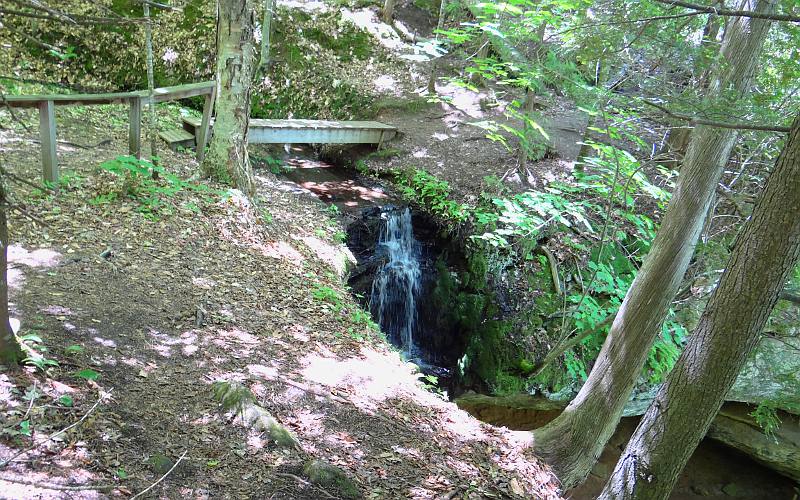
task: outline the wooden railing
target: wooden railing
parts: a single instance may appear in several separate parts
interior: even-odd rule
[[[0,108],[7,106],[18,108],[38,108],[40,120],[39,130],[42,152],[43,180],[57,185],[59,174],[56,150],[57,142],[54,106],[76,105],[129,104],[129,153],[141,158],[141,124],[143,104],[149,101],[149,91],[127,92],[99,94],[30,95],[12,96],[3,96],[0,100]],[[207,141],[215,94],[215,81],[202,82],[155,89],[153,99],[157,103],[204,95],[205,99],[202,121],[196,137],[198,162],[202,160]]]

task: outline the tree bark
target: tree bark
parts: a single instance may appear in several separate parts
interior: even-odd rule
[[[7,218],[7,202],[4,183],[0,177],[0,247],[0,291],[0,363],[7,366],[16,364],[19,360],[23,359],[24,355],[11,327],[9,309],[8,292],[7,252],[9,241]]]
[[[150,145],[150,153],[151,161],[156,165],[158,133],[156,122],[156,117],[154,95],[154,80],[152,36],[152,20],[150,14],[149,5],[146,1],[143,5],[143,11],[145,20],[146,70],[147,75],[148,95],[148,134]],[[152,173],[153,178],[158,178],[158,173],[154,170]]]
[[[393,16],[395,4],[395,0],[385,0],[381,15],[382,20],[386,23],[391,25],[393,21]]]
[[[566,489],[583,481],[601,453],[619,421],[622,410],[641,371],[653,342],[660,331],[665,315],[686,271],[713,199],[715,190],[736,139],[736,131],[700,125],[696,128],[675,190],[657,235],[641,269],[627,293],[589,377],[576,397],[559,417],[546,426],[534,432],[534,446],[537,453],[551,465]],[[738,18],[729,25],[721,53],[722,58],[709,89],[709,97],[732,105],[736,98],[749,88],[770,23],[762,19]],[[756,11],[767,13],[775,9],[772,0],[757,0]]]
[[[436,58],[432,61],[431,70],[429,77],[427,89],[430,94],[436,94],[435,84],[439,71],[439,60],[441,56],[436,56]],[[444,25],[444,21],[446,14],[446,0],[440,0],[439,16],[438,17],[436,31],[434,39],[438,42],[440,38],[438,31],[442,30]]]
[[[270,58],[269,54],[270,50],[271,27],[274,8],[274,0],[265,0],[263,18],[261,29],[261,45],[259,61],[259,69],[262,74],[266,73]]]
[[[683,353],[635,431],[601,495],[600,499],[666,499],[689,457],[706,432],[760,336],[762,330],[785,284],[800,259],[800,114],[795,120],[787,142],[751,216],[738,238],[725,271]]]
[[[216,116],[213,135],[209,144],[209,148],[202,165],[204,175],[233,185],[248,195],[254,194],[254,183],[247,150],[247,137],[250,114],[250,95],[257,62],[257,48],[254,36],[256,13],[254,0],[219,0],[217,4],[217,27]]]

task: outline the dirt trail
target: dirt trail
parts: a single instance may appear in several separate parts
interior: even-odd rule
[[[555,479],[532,457],[521,451],[517,434],[483,424],[423,388],[412,371],[360,320],[339,276],[343,248],[333,241],[339,226],[321,202],[286,190],[272,174],[259,172],[259,209],[236,197],[218,197],[185,190],[165,199],[165,209],[148,218],[137,200],[103,198],[121,189],[123,183],[96,165],[126,151],[124,125],[108,127],[109,118],[125,111],[111,106],[74,120],[73,111],[57,109],[61,139],[92,144],[107,138],[111,143],[93,150],[59,148],[59,158],[68,179],[57,198],[22,188],[16,193],[47,226],[16,218],[12,225],[13,308],[24,332],[40,335],[46,356],[60,363],[45,374],[28,369],[0,375],[5,429],[19,422],[29,404],[22,394],[33,385],[39,393],[27,416],[37,440],[80,419],[104,392],[108,396],[83,422],[60,439],[39,448],[0,471],[2,498],[94,498],[134,494],[153,484],[185,453],[183,461],[147,495],[177,498],[323,498],[336,493],[312,484],[301,473],[307,458],[321,458],[344,469],[367,498],[414,498],[555,497]],[[241,381],[253,390],[259,402],[299,438],[301,452],[283,451],[218,410],[209,386],[215,380]],[[2,130],[2,161],[24,178],[37,179],[39,152],[24,131]],[[169,170],[187,179],[198,169],[190,154],[162,154]],[[111,491],[56,491],[14,483],[13,479],[64,485],[112,485]],[[20,435],[0,445],[0,460],[31,440]],[[96,382],[77,378],[74,374],[87,368],[100,374]],[[57,403],[64,394],[73,398],[72,408]],[[33,126],[37,117],[22,112],[22,117]],[[314,297],[314,290],[327,292],[327,300]]]

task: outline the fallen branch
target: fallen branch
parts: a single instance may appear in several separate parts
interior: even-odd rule
[[[61,435],[81,424],[99,405],[105,398],[107,394],[105,393],[101,393],[99,398],[89,410],[77,421],[63,429],[52,434],[42,441],[33,444],[29,447],[20,451],[4,461],[0,463],[0,469],[4,468],[10,463],[20,456],[25,454],[31,451]]]
[[[163,481],[167,476],[173,472],[186,456],[188,450],[185,450],[172,467],[163,475],[155,482],[145,489],[133,496],[132,496],[130,500],[134,500],[142,496]]]
[[[49,483],[43,483],[17,478],[9,478],[0,476],[0,481],[4,481],[18,484],[22,484],[39,488],[61,491],[85,491],[89,490],[102,491],[109,491],[114,489],[117,485],[94,485],[72,486],[67,486]]]
[[[712,127],[742,130],[751,130],[777,132],[785,133],[789,132],[790,128],[782,126],[774,126],[758,124],[721,122],[696,117],[675,112],[657,103],[648,100],[642,99],[641,102],[658,109],[668,116],[681,120],[688,121],[690,125],[704,125]]]
[[[554,288],[555,294],[560,296],[563,294],[562,289],[559,278],[557,264],[557,260],[553,254],[546,246],[540,245],[539,250],[546,256],[548,263]]]
[[[541,374],[545,368],[563,354],[586,338],[600,330],[612,322],[616,316],[616,313],[609,315],[603,320],[595,325],[592,329],[586,330],[575,336],[565,341],[558,344],[546,355],[544,359],[532,373],[531,377],[535,377]]]
[[[684,7],[700,12],[726,17],[744,17],[790,22],[800,23],[800,16],[788,14],[769,14],[743,10],[739,10],[721,9],[710,6],[700,5],[679,0],[655,0],[655,1],[666,5]]]

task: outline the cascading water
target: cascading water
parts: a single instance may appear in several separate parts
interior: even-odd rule
[[[370,306],[382,329],[395,344],[399,346],[410,359],[414,356],[414,333],[417,326],[417,299],[419,295],[421,275],[419,256],[420,252],[420,245],[413,235],[411,213],[409,209],[387,208],[381,212],[382,226],[377,249],[377,253],[387,260],[375,276],[371,290]]]

